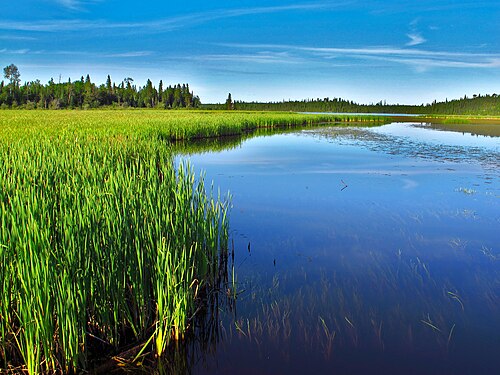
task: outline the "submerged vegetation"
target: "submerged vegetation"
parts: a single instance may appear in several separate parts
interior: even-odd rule
[[[238,211],[233,237],[239,250],[235,259],[237,280],[230,293],[237,294],[237,309],[222,316],[219,331],[220,340],[202,354],[194,356],[192,373],[229,373],[241,368],[250,373],[330,373],[334,372],[371,373],[375,367],[379,373],[495,373],[499,363],[497,333],[500,322],[499,306],[495,298],[499,289],[498,249],[495,242],[496,205],[495,201],[498,153],[480,142],[469,142],[470,135],[463,137],[464,147],[458,141],[445,142],[450,134],[431,131],[428,125],[393,124],[379,129],[325,127],[267,140],[260,138],[224,154],[194,156],[198,163],[207,163],[207,173],[220,176],[220,183],[232,186]],[[482,166],[484,173],[475,178],[467,178],[471,164]],[[261,180],[266,182],[265,192],[256,188]],[[360,150],[371,151],[360,158]]]
[[[491,269],[478,274],[472,269],[457,275],[433,273],[440,261],[432,257],[404,253],[400,249],[394,253],[368,252],[365,259],[348,260],[344,253],[337,256],[346,258],[335,266],[334,270],[320,268],[319,274],[284,269],[263,280],[250,280],[240,287],[247,290],[239,299],[240,315],[228,317],[221,326],[223,339],[233,346],[239,346],[248,351],[258,347],[256,356],[265,357],[272,353],[280,359],[274,361],[284,370],[292,371],[297,361],[289,357],[297,347],[314,363],[325,361],[341,367],[353,359],[353,354],[360,356],[369,352],[384,360],[378,364],[384,372],[403,373],[415,369],[411,353],[429,353],[425,359],[433,364],[435,373],[456,373],[463,363],[459,353],[466,353],[471,350],[465,336],[472,340],[476,339],[471,329],[486,330],[489,324],[498,324],[498,307],[492,298],[497,287],[495,270]],[[487,258],[475,250],[468,249],[466,261],[476,265]],[[494,356],[495,349],[480,340],[482,354]],[[482,371],[492,368],[492,363],[481,363],[479,357],[475,362]],[[480,313],[493,318],[494,322],[481,322]],[[483,334],[486,341],[495,339],[494,332]],[[452,265],[464,264],[464,259],[452,259]],[[253,357],[242,366],[248,366],[259,360]],[[461,365],[448,360],[451,356]],[[406,358],[402,363],[393,358]],[[482,306],[480,311],[472,306]],[[462,285],[460,277],[467,281]]]

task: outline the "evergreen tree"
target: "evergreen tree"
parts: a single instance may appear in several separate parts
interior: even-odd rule
[[[112,90],[112,82],[109,74],[107,77],[106,86],[106,88],[109,94],[111,94]]]
[[[155,105],[155,90],[150,79],[148,79],[146,84],[141,93],[143,94],[141,95],[144,105],[145,106],[150,107],[154,107]]]
[[[161,103],[163,100],[163,82],[164,81],[160,80],[158,90],[158,103]]]
[[[228,97],[225,104],[226,105],[226,109],[229,110],[230,110],[234,109],[234,105],[232,100],[231,93],[230,94],[229,92]]]

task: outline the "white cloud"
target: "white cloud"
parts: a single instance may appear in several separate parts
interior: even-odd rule
[[[0,53],[7,55],[24,55],[26,54],[31,51],[28,49],[21,49],[13,50],[5,49],[5,48],[0,50]]]
[[[5,40],[12,41],[16,40],[17,41],[33,41],[37,40],[36,38],[32,37],[23,36],[9,35],[0,35],[0,40]]]
[[[358,48],[317,47],[302,46],[298,45],[278,44],[255,44],[233,43],[220,43],[216,45],[238,48],[261,49],[270,49],[308,51],[313,52],[346,54],[369,55],[409,55],[443,57],[461,57],[465,58],[490,57],[499,57],[500,54],[476,53],[459,52],[439,51],[433,51],[418,49],[407,49],[398,47],[386,46],[370,46]]]
[[[101,0],[55,0],[55,2],[72,11],[77,11],[82,12],[80,11],[86,11],[85,6],[99,1]]]
[[[319,3],[278,6],[225,9],[195,13],[156,20],[149,20],[142,22],[134,22],[124,23],[110,22],[103,20],[92,21],[88,20],[44,20],[28,22],[0,21],[0,29],[24,31],[52,32],[69,31],[94,30],[114,30],[112,29],[136,31],[163,32],[185,27],[192,25],[205,23],[219,19],[231,18],[252,15],[273,13],[302,10],[316,10],[337,8],[345,5],[349,3],[338,3],[334,4],[327,2],[319,2]],[[70,10],[83,10],[83,5],[97,1],[63,0],[56,1]]]
[[[414,46],[422,44],[426,42],[426,40],[417,29],[420,20],[419,16],[411,21],[409,25],[410,31],[407,35],[407,37],[411,40],[405,45],[408,46]]]
[[[446,60],[420,59],[395,59],[392,61],[400,62],[405,64],[412,65],[418,69],[426,69],[434,67],[451,68],[500,68],[500,58],[491,58],[486,60],[474,61],[468,61]]]
[[[149,51],[128,51],[130,52],[125,52],[108,54],[104,54],[103,57],[118,58],[139,57],[144,57],[153,55],[153,52]],[[92,54],[96,54],[94,53],[89,53]]]
[[[153,51],[129,51],[110,53],[106,53],[91,51],[85,51],[77,50],[79,51],[63,50],[46,50],[14,49],[0,49],[0,53],[7,55],[45,55],[49,56],[58,55],[77,56],[82,57],[91,57],[114,58],[136,58],[145,57],[153,55]]]
[[[192,57],[189,59],[203,61],[205,62],[210,61],[216,62],[220,61],[229,62],[246,63],[269,64],[296,64],[307,61],[300,58],[295,57],[286,52],[278,52],[263,51],[253,54],[240,54],[236,53],[230,54],[219,54],[201,55]]]
[[[100,23],[98,22],[89,21],[71,20],[60,21],[54,20],[56,21],[35,21],[31,22],[11,21],[0,21],[0,29],[20,31],[49,32],[74,31],[88,29],[95,27]]]
[[[406,46],[414,46],[422,44],[426,42],[426,39],[422,37],[419,33],[411,33],[406,35],[410,38],[410,40],[407,44],[406,42]]]
[[[491,69],[500,67],[500,54],[488,53],[474,53],[442,51],[432,51],[420,49],[409,49],[394,47],[374,47],[352,48],[316,47],[285,45],[251,44],[218,44],[221,46],[244,49],[260,49],[300,53],[300,58],[305,62],[313,60],[318,60],[345,59],[353,61],[372,60],[376,60],[402,64],[412,67],[421,73],[431,68],[476,68]]]
[[[76,10],[79,9],[80,5],[80,2],[76,0],[56,0],[57,2],[58,3],[67,8],[72,10]]]

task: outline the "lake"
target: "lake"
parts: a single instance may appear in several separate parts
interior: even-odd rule
[[[394,123],[377,127],[327,126],[229,140],[226,147],[220,143],[177,158],[189,161],[196,170],[202,169],[222,194],[230,191],[232,206],[230,218],[232,258],[228,278],[206,325],[196,327],[197,337],[179,354],[176,369],[198,374],[378,373],[455,374],[497,373],[500,363],[500,138],[450,131],[419,123]]]

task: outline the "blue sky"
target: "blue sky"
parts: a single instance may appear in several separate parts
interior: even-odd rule
[[[52,77],[56,80],[78,79],[88,73],[94,82],[103,83],[108,73],[116,83],[129,76],[140,86],[150,77],[155,84],[161,79],[167,84],[187,82],[204,103],[224,101],[230,91],[234,99],[272,101],[309,98],[339,97],[364,103],[383,101],[394,103],[418,104],[479,93],[500,93],[500,1],[403,0],[343,1],[192,1],[66,0],[17,0],[3,5],[0,20],[0,63],[2,67],[14,62],[19,67],[22,81],[38,79],[45,83]]]

